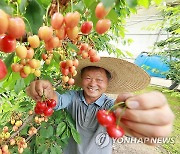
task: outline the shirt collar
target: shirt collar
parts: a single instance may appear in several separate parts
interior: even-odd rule
[[[95,103],[96,105],[101,106],[103,105],[105,97],[107,96],[103,93],[100,97],[100,98],[97,99],[93,104]],[[80,93],[80,97],[81,101],[83,101],[86,105],[90,105],[86,102],[84,95],[83,94],[83,90],[81,90]]]

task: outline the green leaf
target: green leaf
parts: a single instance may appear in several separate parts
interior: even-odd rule
[[[104,6],[106,7],[104,8],[112,8],[115,4],[116,0],[100,0],[102,1]]]
[[[76,4],[74,5],[73,6],[74,11],[77,11],[82,14],[84,13],[84,3],[81,1]]]
[[[30,31],[31,31],[31,28],[33,33],[33,34],[37,34],[39,28],[43,23],[43,16],[45,13],[45,11],[39,3],[35,0],[31,0],[30,2],[29,0],[29,5],[27,7],[26,12],[24,16],[25,16],[29,23],[29,24],[26,25],[28,26]],[[29,26],[30,23],[30,28]]]
[[[56,52],[53,52],[53,58],[58,64],[60,59],[60,54]]]
[[[62,133],[61,138],[61,140],[67,139],[68,138],[67,133],[67,129]]]
[[[45,144],[40,144],[42,145],[36,147],[39,147],[37,149],[37,153],[41,154],[47,147],[47,145]]]
[[[130,57],[133,57],[133,54],[131,52],[127,51],[126,50],[126,54]]]
[[[50,154],[59,154],[56,152],[56,148],[52,145],[51,144],[50,150]]]
[[[114,9],[111,9],[111,10],[107,16],[107,18],[111,19],[111,21],[116,22],[118,22],[118,15]]]
[[[125,55],[120,49],[116,48],[116,55],[117,53],[118,57],[120,56],[123,57],[121,56],[125,57]]]
[[[14,89],[15,84],[18,78],[19,80],[20,76],[18,73],[12,72],[11,68],[8,69],[8,74],[6,78],[4,80],[3,86],[1,87],[6,88],[8,87],[9,91],[10,90]]]
[[[9,68],[11,65],[12,64],[15,53],[15,52],[12,53],[8,55],[8,56],[4,61],[7,67]]]
[[[59,145],[55,144],[54,147],[56,151],[57,154],[62,154],[62,150]]]
[[[58,124],[63,121],[65,120],[65,115],[60,109],[59,111],[55,111],[53,115],[54,120],[55,118],[55,123]]]
[[[46,149],[41,153],[44,154],[49,154],[48,150]]]
[[[80,51],[79,50],[76,45],[73,44],[69,42],[67,44],[68,47],[76,51]]]
[[[77,131],[76,129],[72,128],[71,127],[71,132],[74,139],[79,145],[81,141],[80,135]]]
[[[42,145],[46,143],[46,138],[45,138],[41,136],[36,136],[35,139],[35,143],[34,144],[38,145]],[[45,149],[44,147],[43,150]],[[40,154],[42,153],[41,151]]]
[[[28,130],[29,126],[27,124],[20,132],[21,135],[27,135]]]
[[[163,0],[153,0],[158,6],[162,1]]]
[[[46,134],[47,132],[47,136],[45,137],[50,138],[52,136],[53,136],[54,131],[52,126],[50,125],[47,129]]]
[[[16,94],[18,94],[23,88],[24,90],[25,84],[24,83],[24,79],[23,78],[19,78],[16,83],[14,89]]]
[[[125,36],[125,32],[124,27],[120,27],[119,34],[123,39]]]
[[[92,0],[83,0],[85,5],[87,6],[85,7],[89,7],[96,1]]]
[[[71,131],[70,133],[70,129],[69,127],[66,131],[66,135],[68,139],[69,138],[71,134],[70,135]]]
[[[51,2],[51,0],[36,0],[46,8],[48,7],[48,6]]]
[[[41,127],[40,131],[40,135],[41,137],[45,137],[45,139],[47,135],[46,132],[47,134],[46,128],[42,127]]]
[[[56,131],[56,135],[59,136],[65,131],[67,126],[65,122],[62,122],[58,124]]]
[[[13,10],[7,3],[6,4],[4,0],[0,0],[0,9],[4,10],[5,12],[11,15],[13,14]]]
[[[92,5],[88,8],[90,9],[92,14],[90,20],[91,21],[93,22],[93,26],[95,29],[96,24],[98,20],[98,19],[95,15],[95,9],[98,3],[96,2],[92,3]]]
[[[138,5],[143,6],[146,8],[148,8],[150,4],[150,0],[138,0]]]
[[[126,0],[127,5],[131,8],[138,6],[137,5],[137,0]]]
[[[31,75],[27,75],[29,76],[25,78],[24,81],[24,82],[26,86],[30,84],[30,82],[31,82],[35,79],[35,75],[33,74],[29,74]]]
[[[23,154],[30,154],[31,152],[29,148],[25,148],[23,152]]]
[[[53,132],[53,127],[51,125],[47,128],[43,127],[41,127],[40,132],[40,136],[44,137],[45,138],[49,138],[53,136],[54,130]]]
[[[75,128],[75,123],[73,119],[72,118],[72,117],[68,112],[66,116],[69,126],[72,128]]]
[[[21,1],[19,5],[19,11],[22,13],[24,13],[27,5],[28,5],[28,0],[21,0]]]

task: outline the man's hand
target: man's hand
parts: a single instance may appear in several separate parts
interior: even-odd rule
[[[126,103],[127,108],[124,113],[122,117],[121,122],[126,131],[131,135],[137,137],[164,137],[168,136],[172,132],[172,128],[174,117],[174,115],[169,106],[165,97],[162,93],[158,92],[151,92],[149,93],[145,93],[140,95],[132,96],[134,95],[128,93],[124,94],[118,96],[115,102],[116,103],[123,101]],[[119,108],[115,110],[116,116],[119,116],[122,110],[122,109]]]
[[[37,80],[32,82],[31,82],[29,86],[26,88],[26,92],[28,96],[29,96],[36,101],[42,100],[42,97],[44,94],[45,98],[52,99],[56,100],[57,103],[57,97],[55,91],[54,91],[51,83],[47,80]]]

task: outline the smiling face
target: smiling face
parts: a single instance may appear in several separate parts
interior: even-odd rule
[[[84,91],[84,96],[88,104],[93,102],[97,100],[102,94],[103,93],[106,91],[108,84],[109,81],[107,75],[106,76],[106,71],[102,68],[93,68],[89,69],[85,69],[82,73],[82,87]]]

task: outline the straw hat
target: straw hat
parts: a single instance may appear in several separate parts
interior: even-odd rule
[[[132,92],[143,89],[144,88],[150,83],[150,78],[148,74],[142,69],[134,64],[129,62],[125,60],[109,57],[101,57],[100,61],[96,62],[90,62],[90,60],[89,59],[85,59],[79,60],[79,65],[77,68],[77,74],[75,77],[75,85],[82,87],[81,86],[81,70],[85,67],[90,66],[94,66],[101,67],[107,70],[111,75],[111,77],[106,93],[110,93],[112,94],[124,92]]]

